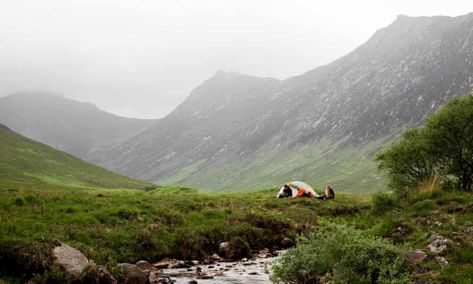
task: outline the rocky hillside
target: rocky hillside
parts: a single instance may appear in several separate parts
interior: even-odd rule
[[[95,161],[109,168],[131,176],[164,183],[178,183],[210,189],[240,189],[275,185],[287,179],[303,179],[317,183],[331,182],[345,185],[345,190],[377,190],[372,186],[382,186],[383,182],[370,158],[374,152],[393,138],[402,129],[420,124],[424,119],[451,98],[469,93],[473,86],[473,13],[457,17],[415,17],[399,16],[391,25],[378,31],[364,44],[352,52],[330,64],[282,81],[266,78],[260,78],[234,73],[219,72],[193,91],[187,100],[168,116],[146,130],[97,157]]]
[[[18,93],[4,97],[0,97],[0,122],[6,125],[13,130],[27,137],[87,160],[94,149],[118,142],[130,137],[154,122],[153,120],[147,120],[119,117],[101,110],[92,104],[71,100],[60,96],[47,93]]]

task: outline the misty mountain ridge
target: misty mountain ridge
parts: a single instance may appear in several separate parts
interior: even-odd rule
[[[273,185],[288,179],[302,179],[318,182],[349,182],[351,177],[356,178],[368,169],[369,179],[382,179],[375,171],[375,166],[369,158],[375,151],[390,141],[405,128],[419,125],[440,106],[453,97],[466,94],[473,88],[473,13],[458,17],[415,17],[399,16],[391,25],[376,32],[365,44],[332,63],[284,80],[261,78],[230,72],[219,72],[192,91],[188,99],[162,120],[116,147],[102,153],[97,162],[109,168],[135,177],[166,183],[178,183],[212,189],[244,188]],[[350,159],[364,160],[349,167],[339,156],[350,148],[357,154]],[[334,176],[320,174],[330,170]]]
[[[97,149],[120,141],[135,134],[155,121],[150,120],[120,117],[101,110],[96,106],[90,103],[71,100],[60,95],[44,92],[21,92],[0,98],[0,122],[6,125],[15,131],[29,138],[33,139],[87,160],[92,152]]]
[[[403,129],[420,125],[429,115],[451,98],[468,94],[473,87],[473,13],[457,17],[410,17],[401,15],[389,26],[379,30],[364,44],[330,64],[319,67],[300,75],[281,80],[220,71],[193,90],[187,99],[166,117],[153,121],[125,119],[120,122],[116,116],[101,114],[101,118],[108,117],[113,130],[111,135],[102,135],[107,123],[93,129],[98,132],[82,131],[88,135],[102,137],[97,141],[91,138],[83,141],[81,151],[72,150],[74,154],[125,175],[165,184],[180,184],[214,190],[234,190],[274,186],[287,180],[300,179],[319,185],[326,183],[344,184],[344,191],[376,191],[386,184],[371,158],[375,152],[394,139]],[[74,120],[63,119],[59,125],[64,125],[61,135],[47,135],[39,140],[47,144],[70,145],[66,124],[75,125]],[[29,120],[19,119],[25,123],[20,127],[10,126],[19,118],[4,121],[13,115],[0,114],[4,123],[23,134],[30,131]],[[33,121],[43,125],[44,114],[38,114]],[[104,147],[104,140],[115,142]],[[49,137],[56,137],[57,141],[45,141]],[[57,129],[53,122],[48,129]],[[0,97],[0,108],[5,104]],[[94,123],[86,120],[83,125]]]

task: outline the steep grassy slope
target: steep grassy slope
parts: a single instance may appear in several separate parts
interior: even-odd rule
[[[92,165],[70,155],[29,139],[17,134],[1,124],[0,126],[0,189],[15,188],[40,188],[63,187],[82,187],[105,188],[142,188],[146,186],[146,183],[128,178],[111,172],[97,166]]]

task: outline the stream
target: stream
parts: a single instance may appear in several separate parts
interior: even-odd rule
[[[168,277],[174,283],[180,284],[195,283],[217,284],[240,283],[255,283],[259,284],[268,283],[272,283],[268,272],[273,262],[277,260],[279,256],[274,257],[256,258],[234,262],[215,262],[217,263],[207,265],[203,264],[194,266],[190,268],[165,269],[161,269],[159,275]]]

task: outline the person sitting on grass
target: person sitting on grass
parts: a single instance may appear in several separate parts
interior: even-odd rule
[[[332,189],[331,185],[326,185],[324,194],[323,197],[324,195],[324,200],[329,199],[333,199],[335,196],[334,190]]]

